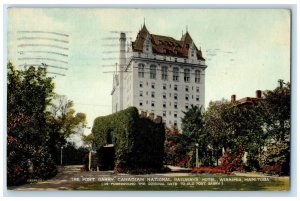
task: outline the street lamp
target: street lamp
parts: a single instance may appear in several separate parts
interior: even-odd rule
[[[63,146],[61,146],[61,165],[62,167],[63,157],[62,159]]]
[[[196,167],[199,167],[198,156],[198,150],[199,144],[197,143],[195,144],[196,152]]]

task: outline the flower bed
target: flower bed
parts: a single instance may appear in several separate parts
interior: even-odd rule
[[[193,169],[192,167],[191,173],[206,173],[215,174],[219,173],[224,174],[232,174],[232,172],[230,172],[220,167],[194,167]]]

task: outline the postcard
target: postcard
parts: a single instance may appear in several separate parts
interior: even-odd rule
[[[8,51],[7,70],[7,154],[6,181],[8,191],[52,190],[143,191],[290,191],[291,95],[291,10],[282,8],[272,9],[263,8],[257,9],[150,8],[35,8],[8,7],[7,47]]]

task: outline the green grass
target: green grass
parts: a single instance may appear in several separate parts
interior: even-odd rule
[[[166,185],[162,186],[151,186],[147,185],[143,186],[139,185],[131,186],[129,185],[125,186],[121,185],[119,186],[110,185],[106,185],[102,182],[93,182],[79,183],[75,184],[70,188],[73,190],[85,190],[122,191],[124,190],[129,191],[154,191],[152,190],[161,191],[221,191],[285,191],[289,190],[289,177],[275,177],[269,178],[269,181],[250,181],[252,182],[243,181],[246,178],[251,178],[249,177],[243,177],[223,175],[218,174],[214,175],[203,175],[200,174],[196,175],[188,176],[188,178],[198,178],[199,182],[204,178],[214,178],[218,182],[222,178],[239,178],[243,180],[241,181],[224,181],[223,184],[217,185],[194,185],[181,185],[179,181],[177,186],[170,186]],[[187,178],[185,177],[175,177],[178,178]],[[164,182],[165,184],[168,182]]]

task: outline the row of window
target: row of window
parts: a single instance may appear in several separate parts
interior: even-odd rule
[[[178,109],[178,103],[176,102],[174,102],[174,109]],[[155,101],[151,101],[151,107],[155,107]],[[163,108],[167,108],[167,104],[164,100],[163,104]],[[141,99],[139,102],[139,106],[143,106],[143,102]],[[187,102],[185,105],[185,109],[189,109],[189,105]],[[146,100],[146,104],[148,104],[148,100]],[[169,106],[171,106],[171,102],[170,101]],[[196,105],[199,107],[199,104]]]
[[[177,120],[174,120],[174,126],[178,127],[177,126]],[[171,119],[169,122],[170,126],[172,123]],[[166,120],[163,120],[163,123],[166,124]]]
[[[177,91],[178,91],[178,85],[175,84],[174,86],[174,90]],[[166,90],[167,88],[167,84],[163,84],[163,90]],[[154,89],[155,89],[155,83],[151,83],[151,88]],[[189,88],[190,90],[189,86],[186,86],[185,89],[186,92],[189,92]],[[200,92],[200,88],[198,87],[196,87],[196,92]],[[140,88],[144,87],[143,86],[143,82],[140,82]],[[170,87],[171,89],[171,84]],[[193,91],[193,86],[192,89]],[[148,83],[147,84],[148,86]]]
[[[168,80],[168,67],[166,66],[162,66],[161,75],[161,79],[164,80]],[[144,78],[145,70],[145,65],[140,63],[138,66],[138,75],[140,78]],[[150,68],[150,79],[156,79],[157,76],[156,67],[155,65],[151,65]],[[190,69],[184,69],[184,81],[186,82],[190,82],[191,77],[190,74]],[[179,68],[175,67],[173,69],[173,81],[179,81]],[[200,83],[200,70],[195,70],[195,80],[193,80],[197,83]]]
[[[176,93],[174,93],[174,100],[178,100],[178,94]],[[155,98],[155,93],[153,90],[151,93],[151,98]],[[165,92],[163,92],[163,99],[166,99],[167,97],[167,93]],[[188,101],[189,99],[189,94],[186,94],[185,96],[185,100]],[[140,91],[139,94],[140,97],[143,97],[143,91]],[[199,101],[199,95],[196,95],[196,101]],[[146,91],[146,95],[148,95],[148,91]],[[171,93],[170,92],[169,97],[171,97]],[[193,100],[193,96],[192,94],[192,98]]]

